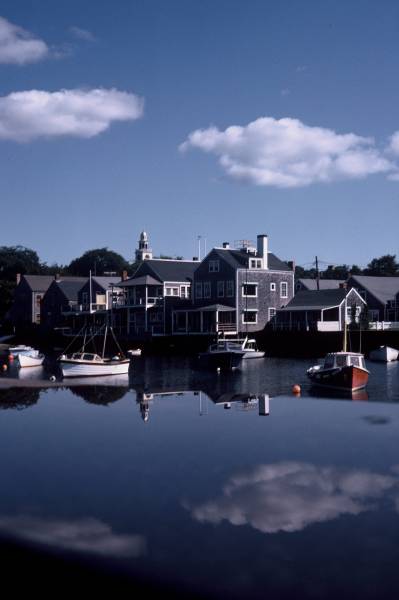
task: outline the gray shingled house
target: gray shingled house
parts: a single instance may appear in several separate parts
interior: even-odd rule
[[[65,318],[65,313],[77,307],[78,303],[78,294],[80,290],[87,281],[87,277],[81,277],[57,276],[53,281],[44,295],[41,304],[41,322],[45,327],[52,328],[64,324]]]
[[[369,312],[369,317],[371,321],[399,321],[399,310],[396,303],[396,298],[399,292],[399,277],[390,277],[362,276],[356,275],[349,278],[347,283],[349,287],[355,288],[367,303]]]
[[[113,305],[113,323],[115,328],[122,333],[135,336],[148,335],[166,335],[171,333],[171,319],[172,309],[180,305],[184,305],[191,296],[193,274],[199,263],[195,261],[164,259],[146,259],[140,265],[132,277],[118,283],[118,287],[125,291],[125,301]]]
[[[293,263],[285,263],[268,250],[268,236],[258,234],[256,248],[252,243],[242,242],[233,250],[228,243],[212,249],[198,266],[194,274],[192,299],[189,305],[173,310],[173,334],[200,334],[218,333],[231,334],[243,334],[262,330],[278,309],[290,302],[294,292],[294,276]]]
[[[354,316],[357,320],[367,303],[354,288],[350,289],[343,287],[337,289],[321,290],[307,290],[299,291],[291,301],[283,308],[277,311],[273,324],[274,329],[301,330],[334,331],[342,331],[345,321],[349,324]]]
[[[14,296],[13,303],[7,314],[7,317],[13,325],[17,325],[40,324],[41,318],[41,305],[42,299],[54,279],[54,276],[33,275],[21,275],[17,274],[17,285],[14,291]]]

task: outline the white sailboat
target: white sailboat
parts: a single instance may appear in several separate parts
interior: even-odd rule
[[[114,333],[111,327],[106,326],[105,329],[102,355],[95,353],[85,351],[85,347],[94,339],[94,334],[86,343],[86,338],[80,351],[69,354],[63,354],[58,359],[62,372],[63,378],[72,377],[103,376],[127,374],[129,370],[130,358],[125,357],[117,341]],[[119,350],[118,354],[111,357],[105,357],[105,350],[108,331],[110,331]]]

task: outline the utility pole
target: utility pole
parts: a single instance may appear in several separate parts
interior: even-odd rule
[[[318,258],[316,255],[315,259],[316,271],[316,275],[317,289],[319,292],[320,288],[320,276],[318,264]]]

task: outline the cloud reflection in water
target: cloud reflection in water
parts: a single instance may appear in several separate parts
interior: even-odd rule
[[[366,470],[342,469],[332,466],[323,467],[301,462],[283,462],[274,464],[260,465],[248,474],[232,476],[223,489],[223,493],[215,499],[196,506],[184,505],[190,510],[193,517],[200,522],[207,522],[217,524],[226,519],[233,525],[248,525],[264,533],[289,532],[299,531],[312,524],[328,521],[343,515],[356,515],[375,508],[375,502],[398,485],[398,479],[392,476],[375,473]]]
[[[22,515],[15,516],[0,516],[0,532],[24,540],[47,545],[61,549],[83,552],[93,553],[98,555],[116,557],[137,557],[146,553],[146,541],[144,537],[139,535],[126,535],[114,533],[109,525],[93,518],[86,518],[70,520],[64,519],[35,517]]]

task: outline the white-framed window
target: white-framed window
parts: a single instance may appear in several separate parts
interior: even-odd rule
[[[218,260],[209,260],[209,272],[219,272],[220,268],[220,261]]]
[[[257,324],[257,320],[258,312],[257,310],[251,310],[249,309],[242,312],[242,323],[245,324]]]
[[[180,297],[183,298],[189,298],[190,296],[190,286],[181,286],[180,289]]]
[[[356,322],[358,321],[361,310],[361,307],[357,305],[347,305],[346,308],[346,322],[349,323],[351,322],[353,317],[354,317]]]
[[[179,288],[177,287],[166,287],[166,296],[179,296]]]
[[[206,298],[210,298],[211,296],[211,283],[210,281],[207,281],[203,282],[203,297]]]
[[[224,297],[224,281],[217,281],[217,297]]]
[[[271,292],[275,292],[276,290],[276,283],[272,282],[270,284],[270,290]]]
[[[269,307],[268,310],[268,317],[270,321],[276,314],[276,308],[272,307]]]
[[[280,282],[280,297],[283,298],[288,298],[288,283],[286,282]]]
[[[252,269],[261,269],[262,267],[262,259],[250,259],[249,264],[249,268]]]
[[[230,280],[226,281],[226,297],[234,297],[234,282],[233,280]]]
[[[196,282],[195,285],[195,295],[196,299],[202,299],[203,293],[203,291],[202,282]]]
[[[256,283],[244,283],[246,284],[242,284],[242,296],[245,297],[257,297],[257,290],[258,284]]]

